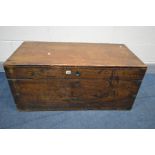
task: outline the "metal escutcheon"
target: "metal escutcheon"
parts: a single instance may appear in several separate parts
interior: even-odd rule
[[[76,76],[80,76],[80,72],[78,70],[76,73]]]

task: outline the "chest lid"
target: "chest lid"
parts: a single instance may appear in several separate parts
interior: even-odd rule
[[[103,78],[108,79],[112,77],[126,78],[129,79],[134,78],[140,79],[144,74],[146,69],[146,65],[128,49],[125,45],[121,44],[113,44],[91,43],[65,43],[43,42],[24,42],[8,59],[4,64],[4,68],[5,68],[8,79],[17,79],[46,78]]]
[[[145,67],[145,64],[130,51],[125,45],[121,44],[113,44],[91,43],[66,43],[44,42],[24,42],[8,59],[5,64],[6,65],[15,65],[19,66],[24,65],[38,65],[59,66],[104,66],[108,67],[112,66],[117,67]]]

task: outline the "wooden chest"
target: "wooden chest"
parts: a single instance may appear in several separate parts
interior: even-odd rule
[[[99,109],[97,110],[106,109],[131,109],[146,70],[146,65],[140,60],[123,44],[107,44],[85,43],[61,43],[39,42],[24,42],[8,60],[4,64],[6,74],[17,108],[24,111],[39,110],[78,110]]]

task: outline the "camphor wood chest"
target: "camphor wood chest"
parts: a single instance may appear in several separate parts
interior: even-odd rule
[[[146,70],[146,65],[140,60],[123,44],[107,44],[85,43],[61,43],[39,42],[24,42],[8,60],[4,64],[4,66],[8,80],[17,108],[24,111],[39,110],[78,110],[99,109],[97,110],[106,109],[131,109]]]

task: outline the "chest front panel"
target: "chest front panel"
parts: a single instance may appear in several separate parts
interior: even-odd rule
[[[64,67],[66,68],[60,67],[55,68],[45,67],[30,67],[15,67],[7,69],[7,76],[12,77],[8,80],[15,98],[16,103],[18,108],[22,110],[59,110],[92,109],[129,109],[132,105],[138,91],[143,76],[146,70],[137,68],[133,69],[127,68],[93,68]]]

